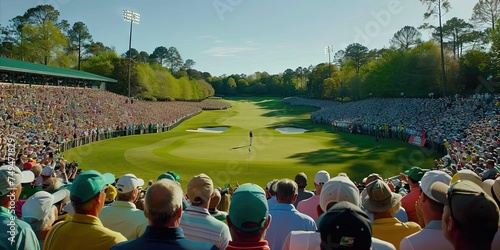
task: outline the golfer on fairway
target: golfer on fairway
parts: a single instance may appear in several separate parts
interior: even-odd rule
[[[253,134],[252,129],[249,133],[249,143],[250,141],[249,146],[252,146]]]

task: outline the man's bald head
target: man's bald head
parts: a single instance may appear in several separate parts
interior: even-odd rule
[[[149,221],[150,226],[178,226],[180,218],[180,214],[182,211],[182,204],[183,194],[181,188],[176,182],[167,179],[163,179],[158,181],[149,187],[145,196],[145,205],[144,212]]]

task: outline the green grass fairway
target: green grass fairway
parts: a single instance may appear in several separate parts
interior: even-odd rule
[[[228,110],[206,111],[184,122],[170,132],[123,137],[97,142],[67,151],[63,153],[67,160],[76,160],[84,170],[93,169],[103,172],[112,172],[118,177],[127,173],[133,173],[146,180],[155,179],[159,174],[171,170],[180,174],[183,188],[191,177],[202,172],[211,176],[217,186],[222,186],[227,183],[233,184],[251,182],[264,186],[267,182],[275,178],[293,178],[299,172],[306,172],[310,181],[308,188],[312,189],[314,174],[319,170],[326,170],[333,176],[345,171],[354,181],[359,182],[370,173],[377,172],[388,178],[415,165],[427,168],[432,167],[432,159],[438,156],[425,149],[412,146],[404,142],[381,139],[377,148],[373,137],[348,134],[334,134],[330,126],[313,124],[309,118],[313,108],[284,106],[279,99],[250,98],[246,99],[230,100],[232,108]],[[223,126],[229,127],[223,134],[187,132],[187,129]],[[273,128],[287,126],[310,130],[302,134],[281,134]],[[253,129],[254,139],[250,148],[248,132]]]

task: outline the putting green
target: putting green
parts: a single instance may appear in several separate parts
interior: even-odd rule
[[[146,180],[156,180],[157,175],[170,170],[177,172],[181,177],[181,184],[185,185],[191,177],[202,172],[211,176],[216,185],[252,182],[263,186],[272,179],[288,178],[293,179],[298,172],[305,172],[309,177],[311,190],[314,174],[319,170],[327,170],[332,177],[344,171],[354,180],[359,182],[363,177],[375,171],[387,178],[415,165],[429,169],[436,154],[403,142],[382,139],[376,146],[373,137],[347,134],[337,134],[332,132],[330,126],[314,124],[308,119],[315,108],[284,106],[279,99],[250,98],[243,100],[229,100],[233,108],[226,110],[204,111],[200,114],[184,122],[171,131],[160,133],[116,138],[97,142],[64,152],[65,159],[76,160],[84,170],[93,169],[103,172],[112,172],[118,177],[127,173],[133,173]],[[220,127],[227,125],[228,129],[221,133],[196,133],[185,131],[208,127]],[[308,132],[300,134],[282,134],[274,129],[278,127],[291,127],[307,129]],[[253,131],[253,142],[250,148],[248,132]]]

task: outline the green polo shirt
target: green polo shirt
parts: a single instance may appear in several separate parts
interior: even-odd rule
[[[19,220],[15,214],[9,212],[7,208],[0,206],[0,245],[0,249],[4,249],[8,250],[13,249],[27,249],[40,250],[40,246],[36,235],[29,224],[21,220]]]
[[[62,222],[55,225],[49,232],[45,240],[43,248],[45,250],[57,250],[61,249],[70,250],[84,249],[103,250],[107,250],[116,244],[127,240],[123,235],[104,227],[98,217],[83,214],[75,213],[70,221]]]

